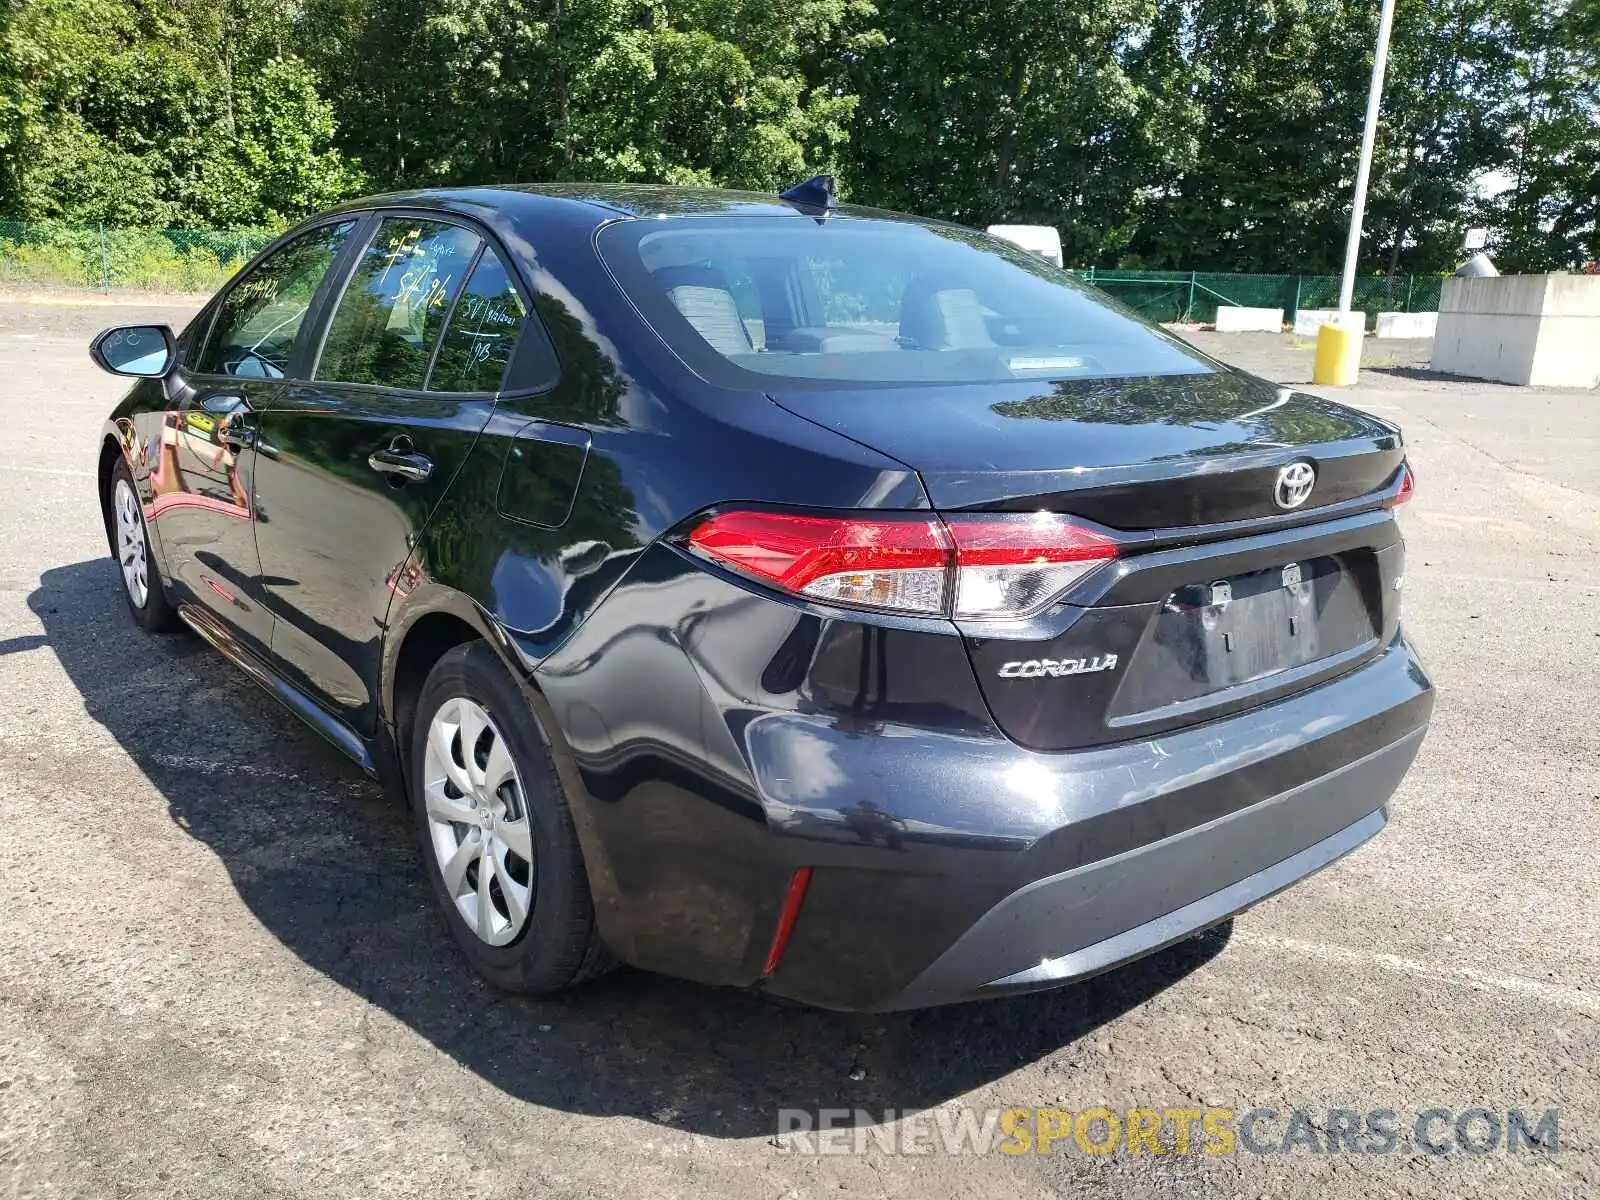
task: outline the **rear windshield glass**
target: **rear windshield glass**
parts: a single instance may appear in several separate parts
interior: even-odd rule
[[[1103,294],[1028,251],[975,231],[882,220],[690,217],[618,222],[602,229],[597,244],[604,261],[659,335],[701,376],[728,386],[760,388],[921,383],[969,383],[1205,373],[1215,369],[1212,362]]]

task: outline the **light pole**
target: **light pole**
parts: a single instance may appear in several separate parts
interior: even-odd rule
[[[1351,310],[1365,206],[1376,134],[1388,48],[1396,0],[1382,0],[1382,4],[1342,276],[1337,316],[1318,330],[1312,377],[1315,384],[1345,386],[1357,383],[1365,326],[1364,316],[1358,321],[1353,319]]]
[[[1340,291],[1339,311],[1346,314],[1350,311],[1372,160],[1391,30],[1396,0],[1383,0],[1371,78]]]

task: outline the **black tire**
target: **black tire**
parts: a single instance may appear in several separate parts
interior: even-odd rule
[[[159,567],[151,550],[150,533],[144,517],[142,505],[137,502],[138,490],[126,461],[119,457],[115,464],[102,500],[103,515],[113,560],[117,563],[122,594],[136,623],[148,633],[171,633],[180,627],[180,621],[168,598]],[[142,601],[138,598],[124,571],[117,504],[119,484],[127,488],[134,500],[135,518],[142,536],[140,544],[145,570],[145,594]]]
[[[606,972],[614,964],[597,936],[590,888],[569,805],[537,717],[490,647],[481,642],[470,642],[447,650],[430,672],[418,700],[410,748],[408,786],[424,871],[456,942],[476,970],[495,986],[515,992],[546,993],[558,991]],[[507,945],[490,945],[464,917],[446,883],[425,798],[428,731],[441,708],[458,698],[470,701],[485,710],[505,742],[518,775],[533,845],[526,922]],[[454,831],[463,838],[473,830],[462,826]]]

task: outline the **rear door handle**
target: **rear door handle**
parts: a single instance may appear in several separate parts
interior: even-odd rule
[[[422,482],[431,476],[434,464],[432,460],[415,449],[410,439],[402,435],[395,438],[387,448],[375,451],[367,459],[369,467],[376,472],[404,482]]]

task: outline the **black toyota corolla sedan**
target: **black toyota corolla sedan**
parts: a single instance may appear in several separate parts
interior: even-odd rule
[[[99,365],[139,380],[105,425],[98,476],[107,532],[135,622],[150,632],[188,625],[409,805],[427,875],[455,939],[479,972],[508,989],[558,990],[617,962],[842,1009],[899,1009],[1060,986],[1202,931],[1339,858],[1378,832],[1431,715],[1432,685],[1398,626],[1404,555],[1395,511],[1413,490],[1399,431],[1378,419],[1225,367],[1028,252],[968,229],[842,205],[817,181],[779,197],[712,190],[584,186],[426,191],[360,200],[296,227],[246,267],[179,335],[159,326],[109,329],[92,346]]]

